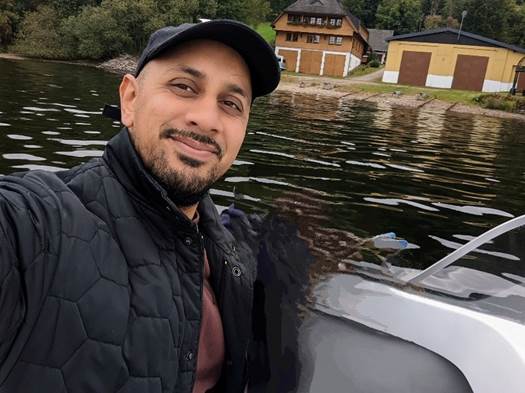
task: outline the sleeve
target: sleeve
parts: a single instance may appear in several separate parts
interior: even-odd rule
[[[50,251],[49,241],[50,235],[50,217],[57,217],[56,210],[52,206],[56,204],[49,200],[50,193],[37,181],[14,176],[0,177],[0,366],[4,363],[16,337],[30,309],[36,310],[49,286],[50,278],[49,264],[39,263],[48,258]]]
[[[18,261],[12,242],[6,231],[4,222],[6,218],[1,212],[0,215],[0,365],[5,358],[19,327],[23,321],[24,309],[25,310],[22,292],[22,287]],[[0,196],[0,204],[2,203]]]

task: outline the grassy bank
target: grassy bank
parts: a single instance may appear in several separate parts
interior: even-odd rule
[[[350,93],[357,95],[360,93],[367,94],[381,94],[385,96],[394,95],[400,97],[412,98],[417,97],[423,101],[427,101],[433,99],[452,104],[460,104],[482,109],[493,109],[513,113],[525,113],[525,97],[518,95],[514,96],[510,96],[506,93],[483,93],[472,91],[468,91],[397,85],[379,82],[361,81],[353,79],[345,79],[332,77],[307,75],[288,72],[283,72],[281,76],[281,81],[287,84],[318,88],[320,93],[326,92],[326,86],[331,91],[344,95]]]
[[[271,25],[269,22],[265,22],[267,23],[262,23],[258,25],[255,29],[268,43],[273,45],[275,41],[275,38],[276,34]]]
[[[353,70],[349,72],[349,77],[357,77],[367,75],[375,72],[380,70],[385,66],[373,67],[366,65],[360,65]]]
[[[374,84],[359,84],[347,85],[339,87],[339,90],[347,92],[351,92],[358,91],[375,93],[408,95],[412,96],[419,95],[423,95],[429,98],[433,98],[448,102],[465,104],[478,105],[476,99],[480,96],[479,92],[466,91],[446,89],[437,89],[395,85],[380,83]]]
[[[447,102],[478,106],[483,108],[500,110],[510,112],[522,111],[525,110],[525,97],[521,96],[511,96],[507,93],[484,93],[469,91],[446,89],[437,89],[395,85],[380,83],[375,84],[360,84],[353,86],[343,86],[339,90],[351,92],[356,91],[413,96],[422,96],[426,99],[435,99]]]

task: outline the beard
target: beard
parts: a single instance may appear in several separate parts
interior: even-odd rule
[[[169,161],[164,150],[152,148],[142,149],[141,150],[134,139],[134,144],[138,147],[137,151],[141,152],[142,160],[146,168],[166,190],[171,200],[179,207],[188,207],[197,204],[207,193],[209,189],[222,175],[216,165],[202,175],[191,174],[192,170],[201,167],[204,163],[191,157],[179,153],[175,153],[182,164],[191,170],[185,172],[184,168],[171,168],[168,163]],[[221,148],[216,141],[207,136],[190,131],[167,128],[160,133],[159,139],[167,139],[177,136],[193,139],[198,142],[207,144],[213,147],[219,160],[222,158],[223,153]]]

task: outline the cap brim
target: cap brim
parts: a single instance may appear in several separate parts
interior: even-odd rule
[[[156,48],[149,52],[146,58],[141,59],[137,67],[136,76],[147,62],[160,55],[165,51],[183,42],[198,39],[209,39],[221,42],[237,51],[244,59],[251,73],[252,93],[254,98],[271,93],[278,86],[280,79],[280,70],[276,57],[272,48],[261,36],[248,26],[234,20],[214,20],[196,24],[167,39]]]

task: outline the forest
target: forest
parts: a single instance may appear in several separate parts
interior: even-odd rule
[[[0,51],[7,51],[33,57],[56,59],[107,59],[123,53],[137,54],[147,41],[149,34],[162,26],[195,21],[199,18],[229,18],[242,21],[254,27],[264,24],[270,24],[286,7],[294,2],[289,0],[20,0],[0,0]],[[463,26],[464,30],[525,48],[525,0],[342,0],[341,2],[369,28],[390,29],[399,34],[443,27],[459,28],[462,14],[466,10]]]

